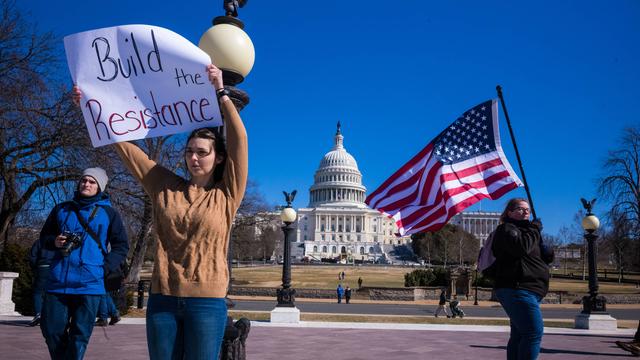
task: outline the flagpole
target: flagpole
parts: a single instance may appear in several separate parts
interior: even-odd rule
[[[501,86],[497,84],[496,88],[502,107],[505,116],[509,131],[512,141],[519,166],[522,176],[522,178],[529,202],[530,207],[533,218],[536,219],[537,217],[535,211],[534,206],[525,174],[521,159],[519,153],[514,134],[510,121],[508,113],[503,96]]]

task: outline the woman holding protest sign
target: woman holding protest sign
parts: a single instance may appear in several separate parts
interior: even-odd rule
[[[247,180],[248,164],[247,136],[242,120],[223,86],[222,73],[215,65],[208,65],[207,70],[209,78],[215,89],[223,116],[227,135],[226,141],[216,129],[204,128],[193,131],[187,141],[184,158],[190,177],[188,181],[153,161],[139,148],[131,143],[118,143],[114,145],[126,166],[142,185],[152,201],[154,212],[154,224],[159,238],[146,317],[148,346],[151,359],[217,359],[223,338],[227,315],[225,299],[229,277],[227,266],[228,237],[235,214],[243,198]],[[74,99],[79,104],[80,90],[74,87]]]
[[[509,201],[500,218],[501,223],[494,232],[492,250],[495,257],[496,275],[494,285],[496,296],[510,319],[511,333],[507,348],[507,359],[536,359],[539,353],[543,332],[543,321],[539,304],[549,290],[549,271],[548,264],[553,261],[553,250],[544,246],[541,235],[542,223],[537,219],[530,221],[530,205],[525,199],[515,198]]]

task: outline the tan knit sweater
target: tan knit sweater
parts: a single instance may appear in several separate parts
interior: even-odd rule
[[[246,131],[237,111],[230,100],[222,101],[220,107],[225,120],[227,139],[227,160],[222,181],[210,188],[204,188],[192,185],[186,180],[154,162],[136,145],[125,142],[115,144],[116,150],[132,174],[139,180],[152,201],[154,212],[154,223],[159,239],[152,279],[151,292],[183,297],[210,297],[223,298],[226,294],[229,277],[227,266],[228,235],[236,212],[244,195],[248,170],[248,155]]]

